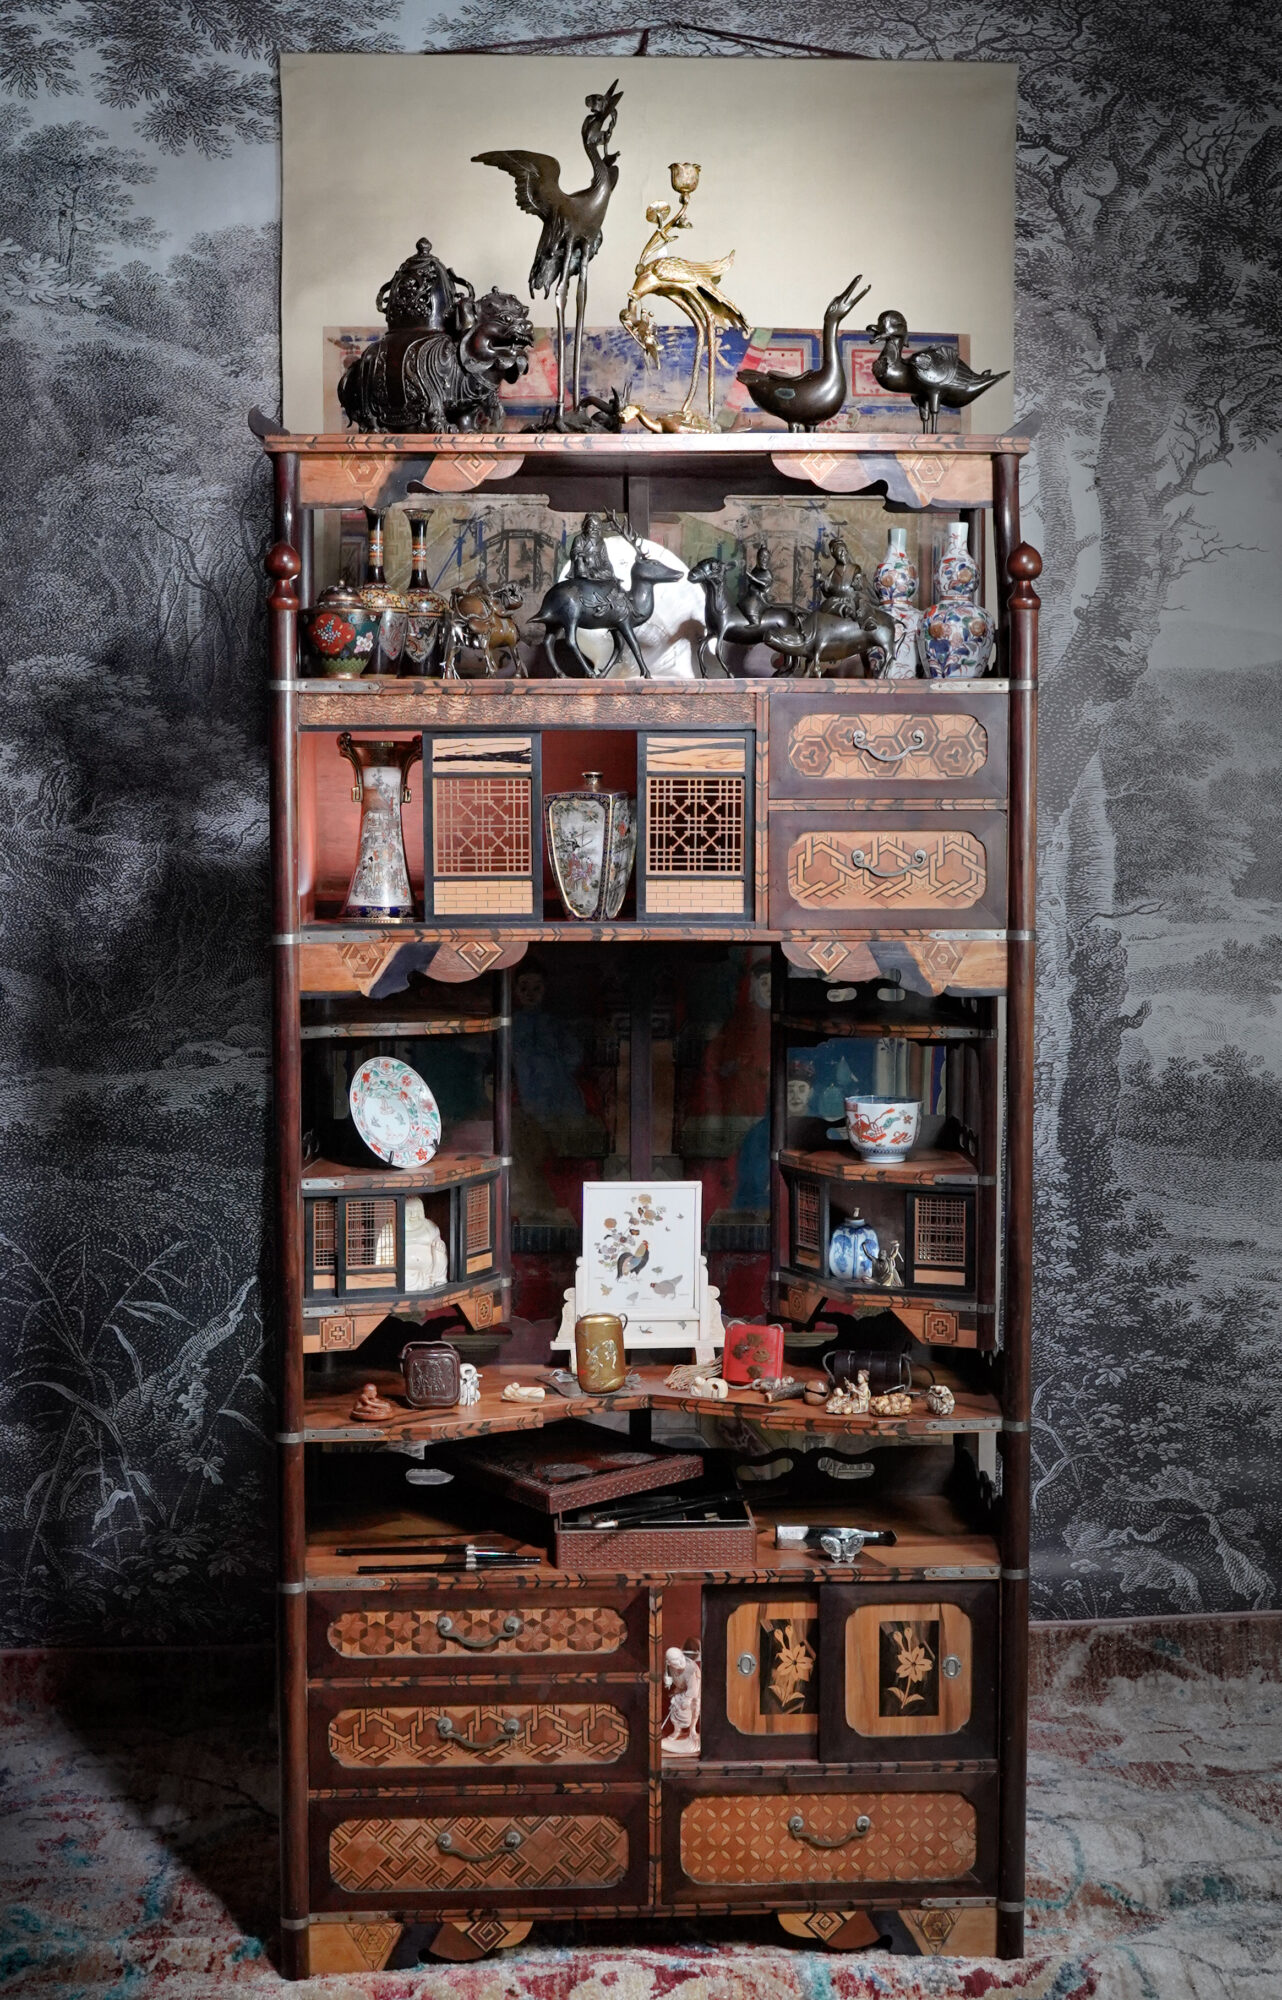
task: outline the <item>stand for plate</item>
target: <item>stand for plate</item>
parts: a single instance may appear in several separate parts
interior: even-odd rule
[[[697,1310],[691,1314],[667,1317],[651,1314],[629,1318],[625,1334],[625,1347],[629,1356],[656,1350],[693,1348],[694,1362],[711,1365],[724,1344],[724,1327],[719,1304],[719,1289],[709,1284],[706,1259],[701,1255],[698,1260],[695,1293]],[[585,1312],[602,1310],[600,1306],[586,1303],[585,1259],[580,1258],[576,1265],[576,1286],[567,1290],[559,1329],[552,1343],[552,1352],[573,1351],[575,1320]]]

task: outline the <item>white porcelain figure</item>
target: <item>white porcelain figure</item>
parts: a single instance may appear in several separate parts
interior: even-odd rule
[[[427,1291],[446,1284],[448,1276],[448,1251],[438,1226],[426,1217],[421,1199],[412,1196],[404,1203],[405,1285],[407,1292]]]

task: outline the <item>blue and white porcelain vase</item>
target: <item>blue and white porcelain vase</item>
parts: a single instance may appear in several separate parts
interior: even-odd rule
[[[978,602],[979,570],[968,548],[966,524],[954,523],[949,526],[947,544],[936,568],[937,602],[920,614],[916,638],[918,657],[923,671],[928,678],[970,680],[983,676],[992,660],[997,625],[992,613]]]
[[[873,1260],[881,1253],[876,1231],[859,1217],[852,1217],[838,1227],[830,1238],[828,1256],[830,1275],[852,1282],[871,1283],[873,1279]]]
[[[921,615],[914,602],[918,581],[917,569],[908,553],[906,528],[892,527],[888,532],[887,550],[874,573],[874,585],[877,601],[893,618],[895,630],[895,643],[890,657],[880,674],[879,678],[915,678],[917,674],[917,630]]]

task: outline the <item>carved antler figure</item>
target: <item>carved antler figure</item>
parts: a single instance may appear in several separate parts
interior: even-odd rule
[[[681,198],[675,214],[667,202],[647,208],[646,219],[655,225],[638,261],[628,299],[620,314],[621,324],[635,337],[652,366],[658,359],[658,343],[654,319],[641,302],[648,297],[666,298],[691,320],[696,332],[694,364],[687,394],[678,413],[655,416],[631,404],[626,412],[652,431],[713,431],[719,330],[728,326],[746,333],[749,329],[741,311],[720,289],[721,279],[734,261],[734,252],[705,264],[661,254],[678,230],[690,228],[688,209],[691,196],[698,187],[701,169],[696,163],[674,163],[669,167],[673,189]],[[704,360],[707,366],[707,418],[695,416],[693,405]]]

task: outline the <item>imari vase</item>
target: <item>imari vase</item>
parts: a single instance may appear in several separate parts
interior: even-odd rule
[[[422,755],[422,737],[401,741],[355,739],[346,731],[338,737],[339,752],[351,762],[357,777],[351,795],[362,807],[357,859],[342,912],[344,918],[392,922],[413,920],[415,910],[403,840],[401,806],[411,799],[407,781],[408,770]]]
[[[931,678],[969,680],[984,675],[992,659],[997,624],[991,612],[978,602],[979,571],[967,544],[967,528],[963,522],[949,525],[947,544],[936,569],[937,601],[921,614],[917,635],[918,656],[924,673]]]
[[[599,772],[583,773],[584,790],[549,794],[543,801],[547,846],[557,887],[568,916],[591,922],[616,917],[623,903],[635,857],[637,829],[635,800],[623,792],[602,790]]]
[[[906,528],[889,528],[886,553],[873,575],[877,601],[893,618],[895,630],[895,640],[892,654],[881,674],[880,678],[915,678],[917,674],[917,630],[921,615],[914,603],[918,580],[917,568],[908,553]]]

